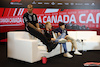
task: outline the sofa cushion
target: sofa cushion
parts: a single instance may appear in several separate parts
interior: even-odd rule
[[[39,52],[43,54],[48,53],[47,50],[46,46],[45,45],[43,46],[38,46],[38,48]]]
[[[77,35],[76,33],[77,39],[82,39],[87,40],[91,38],[92,37],[97,35],[97,32],[95,31],[77,31]]]

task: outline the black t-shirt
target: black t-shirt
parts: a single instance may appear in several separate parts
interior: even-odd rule
[[[49,31],[45,29],[44,32],[45,37],[46,36],[49,41],[51,41],[51,38],[53,38],[52,30]]]
[[[30,23],[29,22],[35,26],[36,28],[36,23],[38,23],[36,14],[33,13],[31,14],[27,12],[23,15],[24,25],[25,23],[25,28],[27,28],[28,24],[26,23]],[[29,30],[27,29],[26,29],[27,31]]]

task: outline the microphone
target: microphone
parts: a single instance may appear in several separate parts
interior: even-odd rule
[[[83,39],[81,39],[81,42],[83,42]]]

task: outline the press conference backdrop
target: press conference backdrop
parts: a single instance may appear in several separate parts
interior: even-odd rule
[[[1,1],[0,4],[0,33],[2,33],[14,30],[22,30],[24,29],[24,25],[23,18],[22,18],[24,13],[27,12],[27,5],[29,4],[33,4],[34,10],[33,8],[33,13],[37,14],[38,20],[39,23],[41,28],[42,28],[46,27],[44,25],[47,21],[51,22],[51,23],[54,28],[58,27],[58,23],[60,22],[64,22],[66,26],[66,29],[69,30],[96,30],[100,35],[100,7],[99,3],[100,5],[100,0],[0,0]]]

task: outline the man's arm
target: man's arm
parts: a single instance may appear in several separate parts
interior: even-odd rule
[[[61,34],[60,32],[57,33],[59,37]]]
[[[52,42],[53,41],[57,40],[55,38],[51,38]]]
[[[41,34],[41,29],[36,27],[29,22],[28,21],[28,26],[40,32]]]
[[[65,40],[68,36],[67,34],[65,37]]]
[[[36,19],[35,21],[36,25],[36,28],[40,29],[37,17],[36,13],[35,16]]]
[[[39,25],[39,23],[36,23],[36,27],[39,28],[40,28]]]
[[[69,37],[68,36],[68,33],[66,29],[66,34],[65,38]]]
[[[42,28],[41,30],[37,19],[37,15],[35,15],[36,19],[36,27],[38,31],[42,33]]]
[[[29,22],[28,21],[28,26],[36,30],[37,28]]]

